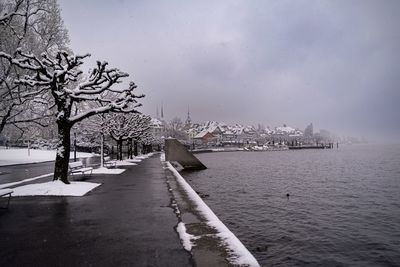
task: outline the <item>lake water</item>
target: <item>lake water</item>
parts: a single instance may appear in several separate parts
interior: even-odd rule
[[[258,152],[230,152],[199,154],[195,155],[209,168],[203,171],[181,173],[197,191],[210,196],[203,199],[217,215],[254,255],[262,266],[400,266],[400,146],[356,145],[347,145],[338,149]]]

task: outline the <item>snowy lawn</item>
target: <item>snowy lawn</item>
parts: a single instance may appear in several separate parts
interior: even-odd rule
[[[36,184],[31,184],[18,187],[11,189],[15,192],[11,196],[83,196],[95,188],[102,185],[98,183],[84,182],[72,182],[67,185],[60,181],[52,181],[44,183]]]
[[[28,149],[20,149],[12,148],[10,149],[0,149],[0,166],[2,166],[18,164],[35,163],[55,160],[56,154],[56,150],[40,150],[30,149],[30,155],[28,155]],[[95,154],[81,152],[77,152],[77,157],[82,158],[92,157]],[[73,156],[73,152],[71,152],[71,159]]]
[[[126,170],[124,169],[120,169],[116,168],[110,169],[104,167],[102,168],[94,169],[92,173],[95,174],[120,174],[124,172]]]

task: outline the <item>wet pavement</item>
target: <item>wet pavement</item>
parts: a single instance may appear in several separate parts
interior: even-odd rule
[[[143,161],[136,166],[126,166],[127,171],[119,175],[93,175],[86,180],[103,184],[83,197],[15,197],[11,199],[10,208],[6,210],[0,210],[0,266],[192,266],[192,260],[190,254],[184,250],[174,229],[177,223],[177,219],[170,206],[170,197],[167,189],[165,174],[157,155]]]
[[[15,182],[45,174],[52,173],[54,170],[54,161],[49,162],[30,164],[13,165],[7,166],[0,166],[0,184],[10,183],[11,182]]]

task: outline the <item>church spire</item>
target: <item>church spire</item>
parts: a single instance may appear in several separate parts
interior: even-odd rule
[[[164,119],[163,108],[163,102],[161,105],[161,119],[163,120]]]
[[[192,120],[191,122],[190,111],[189,106],[188,104],[188,108],[187,117],[185,123],[186,126],[191,126]]]

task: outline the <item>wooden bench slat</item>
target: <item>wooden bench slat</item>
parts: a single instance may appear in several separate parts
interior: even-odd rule
[[[8,188],[4,188],[6,189],[0,189],[0,196],[3,196],[13,193],[13,190]]]
[[[73,162],[69,163],[69,171],[71,175],[78,173],[80,173],[85,174],[85,173],[90,171],[90,175],[92,175],[93,168],[91,167],[85,167],[81,161],[77,161],[79,162]]]
[[[0,189],[0,197],[6,196],[8,195],[7,205],[5,207],[1,207],[1,209],[8,209],[11,197],[11,195],[13,192],[13,190],[9,188],[4,188],[6,189]]]
[[[116,163],[115,161],[111,161],[111,157],[107,156],[108,157],[104,157],[103,165],[106,167],[108,166],[112,167],[116,167]]]

